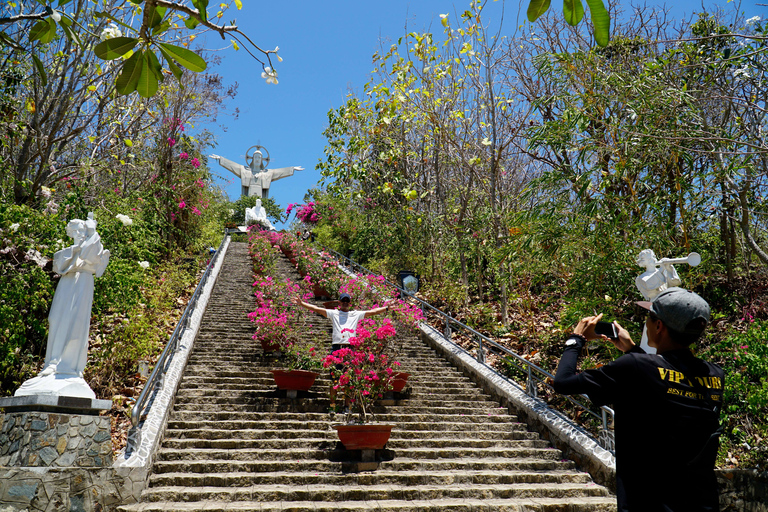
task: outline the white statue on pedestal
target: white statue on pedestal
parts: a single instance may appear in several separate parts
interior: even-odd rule
[[[258,199],[254,207],[245,210],[245,222],[246,226],[250,226],[254,224],[259,224],[270,230],[274,230],[275,229],[267,217],[266,211],[262,204],[261,199]]]
[[[645,267],[646,271],[637,277],[635,281],[636,286],[647,301],[651,301],[660,293],[668,288],[680,286],[682,282],[676,270],[673,265],[679,263],[687,263],[692,266],[697,266],[702,260],[698,253],[693,252],[684,258],[664,258],[657,260],[654,253],[651,249],[645,249],[637,256],[636,263],[640,266]],[[641,341],[641,347],[648,353],[656,353],[656,348],[649,347],[645,327]]]
[[[62,276],[56,288],[49,315],[49,330],[44,367],[36,377],[28,380],[15,392],[15,396],[36,395],[55,395],[96,399],[95,395],[83,378],[83,372],[87,359],[88,341],[94,286],[94,276],[101,277],[109,261],[110,252],[103,249],[100,237],[96,231],[96,222],[90,212],[87,220],[72,219],[67,225],[67,234],[74,239],[74,245],[54,253],[53,269]]]
[[[293,175],[294,171],[302,171],[303,167],[298,166],[273,169],[265,169],[269,162],[269,155],[263,156],[262,148],[266,153],[266,149],[261,146],[254,146],[246,152],[246,160],[248,167],[214,154],[210,155],[211,158],[219,162],[220,165],[241,178],[242,194],[249,197],[254,196],[264,199],[268,197],[269,188],[272,182]],[[254,152],[249,155],[249,150],[256,148]]]

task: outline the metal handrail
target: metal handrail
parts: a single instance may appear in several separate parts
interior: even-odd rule
[[[135,428],[138,424],[151,391],[162,386],[167,368],[166,363],[170,363],[171,355],[176,351],[179,341],[188,325],[190,317],[196,306],[199,297],[222,249],[230,234],[226,229],[225,234],[219,247],[211,258],[203,275],[187,305],[185,310],[150,375],[131,412],[131,424]]]
[[[469,337],[476,340],[477,348],[475,359],[491,371],[517,387],[533,398],[537,398],[538,392],[538,385],[542,385],[554,391],[554,387],[549,383],[554,379],[554,375],[539,367],[522,356],[503,346],[426,302],[414,296],[403,288],[385,279],[383,283],[394,288],[419,303],[422,311],[430,310],[436,315],[443,318],[444,326],[443,337],[465,353],[472,356],[469,352],[459,345],[452,341],[452,334],[457,328],[466,332]],[[614,412],[612,408],[604,406],[599,407],[598,413],[584,402],[590,402],[587,395],[580,395],[561,395],[569,402],[585,411],[601,423],[602,427],[598,438],[593,440],[607,450],[614,454],[614,435],[612,429],[608,427],[613,423]],[[526,382],[524,388],[486,363],[486,352],[490,349],[503,353],[507,361],[514,364],[516,368],[526,374]],[[377,275],[353,260],[331,249],[322,247],[322,251],[326,252],[356,272],[360,271],[370,275]]]

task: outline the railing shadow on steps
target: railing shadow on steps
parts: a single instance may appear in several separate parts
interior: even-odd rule
[[[418,303],[425,316],[428,311],[443,320],[443,336],[456,348],[474,358],[489,371],[502,378],[511,384],[521,388],[529,397],[538,398],[540,385],[554,391],[554,387],[549,383],[554,379],[553,375],[520,355],[505,347],[417,297],[395,283],[385,280],[384,284],[399,291],[401,295]],[[578,395],[570,396],[558,395],[595,419],[601,425],[596,437],[588,431],[594,442],[615,456],[615,437],[612,429],[614,414],[613,408],[603,406],[598,408],[592,405],[587,395]],[[487,363],[487,352],[492,352],[502,357],[516,369],[520,374],[525,376],[525,381],[522,387],[507,375],[500,373]],[[338,261],[341,266],[348,268],[355,273],[376,274],[365,267],[334,250],[319,246],[319,250],[326,252]],[[452,340],[453,332],[462,332],[476,343],[476,356],[472,354]],[[558,415],[576,427],[576,422],[558,410]]]
[[[180,340],[189,323],[190,318],[196,307],[199,298],[202,292],[230,232],[225,231],[222,241],[218,249],[212,254],[205,271],[198,284],[174,330],[165,348],[161,354],[131,411],[131,428],[127,438],[126,455],[136,450],[140,442],[141,434],[138,426],[145,410],[151,406],[153,391],[162,388],[167,370],[173,355],[176,351]]]

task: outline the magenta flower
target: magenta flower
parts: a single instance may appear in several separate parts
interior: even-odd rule
[[[188,154],[187,152],[181,152],[179,156],[180,159],[183,160],[187,159],[189,155]]]
[[[185,208],[186,204],[183,200],[178,204],[179,209],[180,208],[181,209]]]
[[[199,165],[201,165],[199,161],[196,157],[191,160],[191,164],[192,164],[194,168],[197,168],[201,166]]]
[[[167,140],[170,147],[173,147],[175,145],[176,141],[174,138],[169,137]]]

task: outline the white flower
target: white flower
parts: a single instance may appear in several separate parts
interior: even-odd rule
[[[229,216],[233,216],[235,212],[233,209],[230,209],[228,210]]]
[[[117,37],[121,37],[122,33],[115,23],[111,23],[110,25],[103,30],[100,36],[100,40],[103,41]]]
[[[20,225],[19,223],[13,223],[15,224],[11,224],[10,229],[15,232],[16,231],[19,229]]]
[[[122,214],[118,214],[117,213],[116,218],[121,221],[124,226],[131,226],[133,222],[128,216]]]
[[[751,76],[749,73],[748,68],[745,66],[734,71],[734,78],[737,80],[749,79]]]
[[[61,14],[57,12],[59,11],[53,10],[51,17],[57,23],[61,21]]]
[[[761,21],[761,20],[760,16],[755,16],[746,20],[746,24],[748,27]]]
[[[145,269],[149,268],[150,265],[148,261],[141,261],[140,263],[139,261],[139,266]]]
[[[278,84],[277,76],[277,72],[270,67],[266,66],[260,76],[265,79],[267,84]]]
[[[51,196],[51,192],[52,192],[50,188],[43,186],[42,188],[41,186],[40,195],[41,195],[46,198],[48,198]]]

